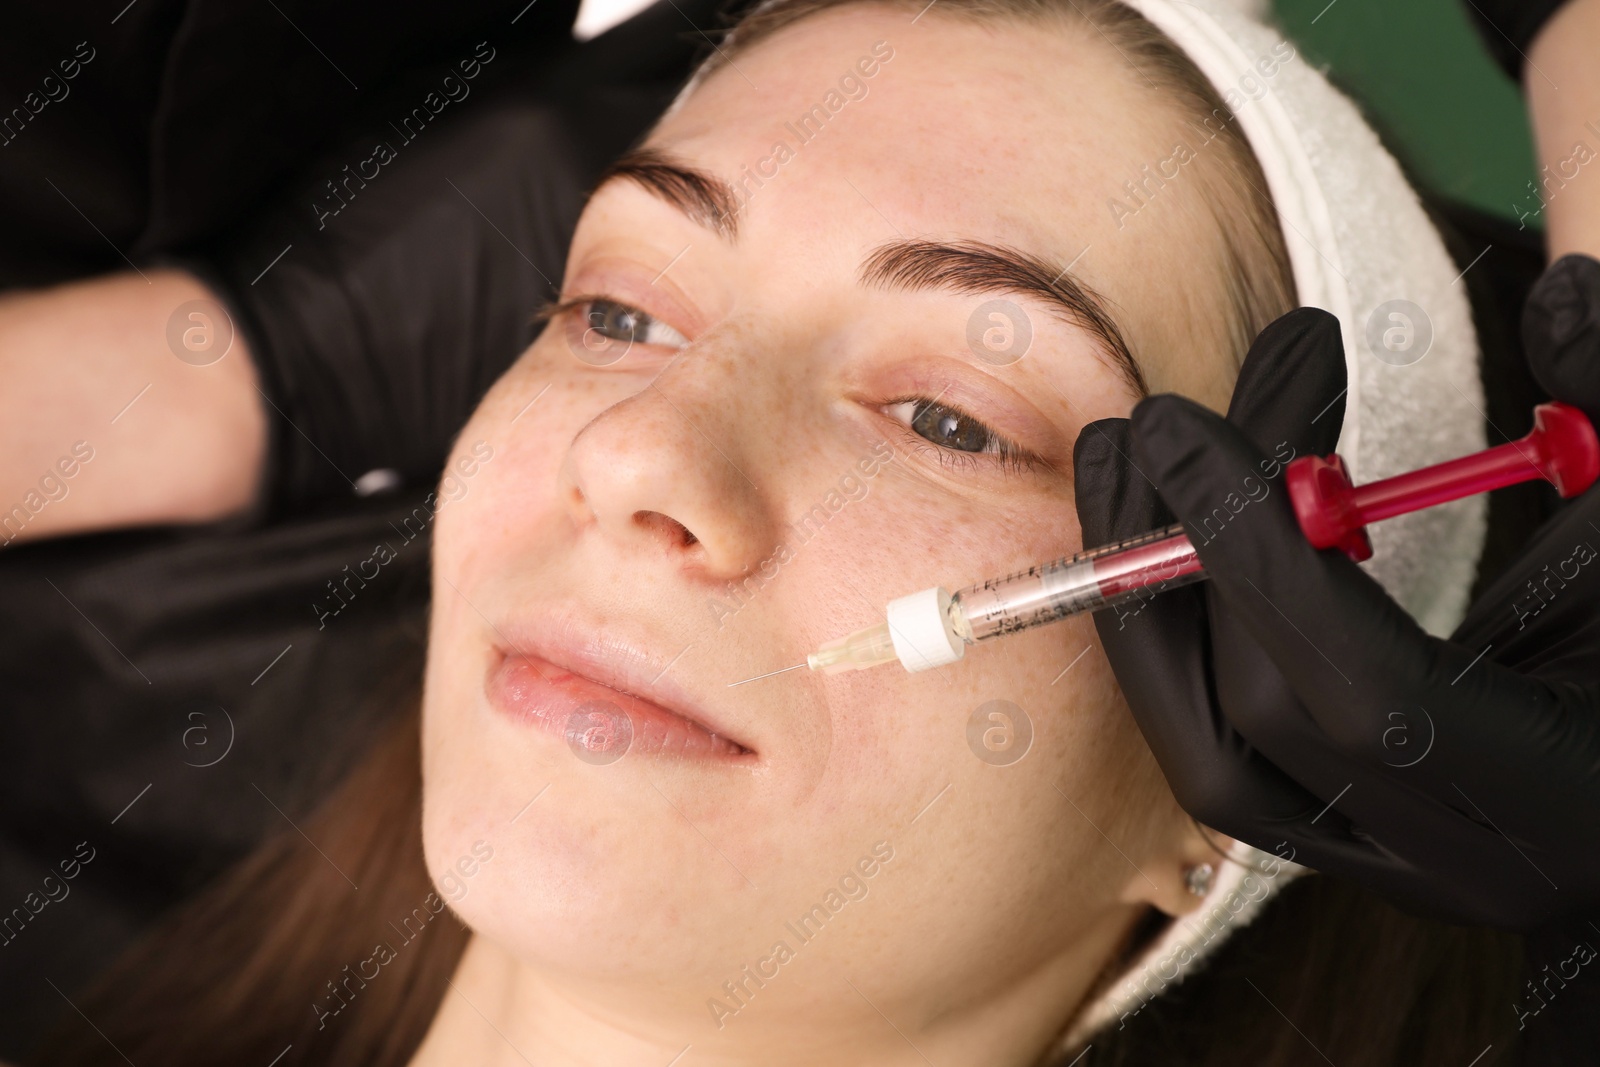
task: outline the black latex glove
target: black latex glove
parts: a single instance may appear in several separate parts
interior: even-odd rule
[[[1189,528],[1211,581],[1160,595],[1136,613],[1099,612],[1096,627],[1131,708],[1182,806],[1202,822],[1286,858],[1350,878],[1428,915],[1529,930],[1600,903],[1600,557],[1600,489],[1592,489],[1553,519],[1470,612],[1450,642],[1430,637],[1358,566],[1336,551],[1317,551],[1299,533],[1279,471],[1286,456],[1332,452],[1343,413],[1344,364],[1337,321],[1322,311],[1300,308],[1263,331],[1245,361],[1226,422],[1185,399],[1164,395],[1141,402],[1131,420],[1105,420],[1087,428],[1076,446],[1077,502],[1086,545],[1099,544],[1181,519],[1209,517],[1232,496],[1228,522],[1210,539]],[[1529,357],[1541,386],[1600,417],[1600,263],[1570,256],[1540,280],[1526,316]],[[1530,611],[1528,581],[1577,571],[1538,612]]]
[[[457,432],[488,389],[537,335],[536,311],[557,296],[568,244],[589,190],[605,166],[648,129],[688,69],[694,47],[677,32],[687,15],[668,7],[646,12],[586,44],[465,47],[448,65],[411,71],[325,152],[299,166],[278,198],[212,248],[159,258],[195,272],[215,291],[249,344],[260,378],[272,435],[257,511],[295,512],[328,498],[348,498],[364,474],[386,468],[411,488],[433,486]],[[424,99],[440,101],[445,90],[455,93],[423,127],[397,125]],[[705,0],[684,0],[680,8],[696,13]],[[376,162],[380,144],[394,153],[387,163]],[[462,62],[476,63],[476,78],[464,78]]]

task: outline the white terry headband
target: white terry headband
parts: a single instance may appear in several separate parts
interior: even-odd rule
[[[1278,213],[1300,303],[1325,309],[1340,320],[1348,377],[1348,397],[1338,447],[1359,484],[1485,448],[1485,420],[1477,341],[1465,284],[1401,170],[1353,105],[1295,53],[1284,60],[1284,37],[1226,2],[1122,0],[1164,32],[1198,67],[1233,112],[1260,165]],[[1147,1001],[1192,973],[1236,929],[1251,922],[1281,886],[1306,870],[1240,843],[1231,852],[1197,911],[1174,922],[1115,983],[1081,1012],[1062,1042],[1064,1050],[1080,1047],[1098,1031],[1138,1012]],[[1428,632],[1445,637],[1464,616],[1486,533],[1487,503],[1480,495],[1369,527],[1375,552],[1365,567]]]

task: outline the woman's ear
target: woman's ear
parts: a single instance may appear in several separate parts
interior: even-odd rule
[[[1121,899],[1128,902],[1150,904],[1169,916],[1176,917],[1190,913],[1198,908],[1226,862],[1225,856],[1234,843],[1233,839],[1202,826],[1191,818],[1184,816],[1171,846],[1152,854],[1125,884]]]

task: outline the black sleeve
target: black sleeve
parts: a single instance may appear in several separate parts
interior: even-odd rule
[[[1548,928],[1525,939],[1524,984],[1511,1008],[1517,1014],[1520,1045],[1519,1067],[1564,1067],[1571,1064],[1593,1063],[1600,1050],[1600,931],[1592,923],[1578,922],[1569,926]]]
[[[1521,81],[1527,52],[1538,33],[1567,0],[1468,0],[1467,7],[1474,23],[1493,58],[1514,81]]]
[[[357,111],[400,72],[453,59],[481,39],[500,49],[566,41],[579,0],[493,0],[465,5],[403,0],[376,7],[366,0],[278,0],[274,3],[239,3],[234,0],[125,0],[115,4],[68,3],[33,5],[0,32],[0,223],[0,287],[36,286],[128,267],[128,261],[213,238],[223,228],[250,216],[310,152],[329,145]]]

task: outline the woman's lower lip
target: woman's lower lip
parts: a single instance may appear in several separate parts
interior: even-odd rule
[[[630,752],[638,755],[728,759],[750,755],[747,749],[655,704],[621,692],[533,656],[507,655],[492,669],[486,681],[486,692],[493,707],[514,720],[531,725],[563,738],[579,758],[592,763],[610,763]]]

